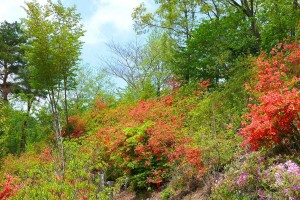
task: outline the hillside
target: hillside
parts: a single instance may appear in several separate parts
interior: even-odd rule
[[[42,4],[35,1],[25,3],[26,18],[20,23],[3,22],[0,26],[0,63],[1,73],[0,128],[0,199],[79,199],[119,199],[182,200],[204,199],[265,199],[276,200],[287,199],[300,200],[300,79],[299,6],[298,1],[264,1],[213,1],[156,1],[157,10],[148,11],[145,3],[136,8],[132,15],[137,33],[142,34],[148,31],[147,40],[141,43],[135,42],[126,44],[111,42],[108,46],[113,56],[101,59],[102,70],[79,66],[84,30],[75,7],[65,7],[61,1]],[[112,75],[126,81],[126,86],[116,89],[111,82]]]

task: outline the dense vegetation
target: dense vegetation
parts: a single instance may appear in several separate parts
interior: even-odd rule
[[[112,41],[108,46],[113,57],[101,59],[102,70],[97,71],[87,66],[80,66],[79,58],[84,31],[75,7],[67,8],[59,1],[55,3],[50,1],[42,7],[37,1],[27,2],[24,8],[28,16],[20,22],[9,23],[5,21],[0,24],[0,67],[1,71],[0,132],[0,199],[116,199],[123,191],[135,193],[136,199],[145,199],[158,192],[161,199],[179,199],[198,190],[199,199],[299,199],[300,195],[300,17],[298,0],[249,0],[237,1],[233,0],[183,1],[156,1],[156,10],[148,11],[143,3],[132,14],[136,32],[148,36],[146,43],[134,42],[123,45]],[[127,84],[125,89],[114,90],[108,78],[112,75],[123,79]]]

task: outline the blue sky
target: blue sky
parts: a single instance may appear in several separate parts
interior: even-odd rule
[[[114,40],[115,42],[124,43],[134,40],[136,37],[132,27],[133,22],[131,16],[133,9],[143,2],[150,7],[152,0],[62,0],[63,4],[67,6],[75,5],[82,18],[82,22],[86,31],[85,36],[81,39],[85,42],[82,52],[83,65],[87,63],[92,67],[98,68],[100,64],[99,56],[109,56],[105,43]],[[24,0],[0,0],[0,22],[7,20],[8,22],[19,21],[19,19],[26,16],[25,12],[22,7],[24,4]],[[46,0],[37,0],[42,4],[46,2]]]

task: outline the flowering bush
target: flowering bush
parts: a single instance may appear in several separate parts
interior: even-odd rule
[[[100,194],[98,189],[99,182],[91,172],[92,162],[91,157],[91,149],[83,145],[77,143],[76,139],[64,143],[65,151],[65,170],[62,172],[55,156],[56,153],[54,149],[48,148],[44,149],[41,153],[28,152],[23,154],[19,157],[11,155],[4,159],[1,167],[1,172],[6,173],[10,172],[12,176],[7,176],[7,182],[0,185],[0,199],[6,199],[6,197],[14,195],[14,199],[67,199],[96,199],[96,195],[106,195],[104,194]],[[18,183],[16,186],[14,176],[18,176]]]
[[[300,120],[300,96],[299,83],[300,79],[299,75],[300,55],[300,45],[297,40],[295,43],[291,44],[280,45],[271,52],[272,57],[269,58],[264,54],[257,59],[258,73],[256,77],[257,82],[253,85],[246,84],[247,89],[253,94],[253,98],[250,99],[251,103],[248,105],[249,113],[245,115],[245,119],[242,123],[243,128],[241,128],[240,133],[245,139],[242,145],[249,145],[252,150],[256,150],[263,146],[270,146],[276,143],[282,142],[284,145],[295,148],[299,148]]]
[[[239,198],[254,199],[292,199],[296,200],[300,195],[300,168],[298,164],[290,160],[277,164],[273,164],[286,158],[280,158],[267,160],[267,156],[262,156],[260,151],[246,156],[242,162],[238,161],[232,166],[222,179],[218,180],[214,186],[212,195],[214,199],[224,199],[225,197],[229,199]]]
[[[271,188],[277,191],[277,195],[287,198],[292,199],[298,199],[296,198],[300,196],[300,167],[295,163],[290,160],[289,160],[284,163],[281,163],[277,165],[272,166],[267,170],[264,172],[267,177],[268,182],[271,184]],[[260,198],[264,197],[261,193]]]
[[[70,116],[68,119],[68,130],[70,134],[70,138],[77,138],[81,136],[85,133],[85,125],[83,120],[78,117],[80,116]],[[66,132],[65,130],[63,135],[65,135],[65,131]]]
[[[17,183],[16,178],[15,178],[10,175],[6,174],[5,176],[6,178],[6,182],[0,183],[0,199],[6,200],[16,195],[18,191],[20,188]]]
[[[176,99],[172,96],[168,96],[157,100],[141,100],[134,105],[130,106],[126,105],[121,105],[114,109],[101,106],[96,108],[89,121],[94,121],[94,126],[98,126],[97,134],[91,136],[88,140],[94,141],[99,148],[99,156],[107,165],[102,171],[106,170],[110,177],[114,179],[124,175],[129,177],[131,185],[136,189],[140,189],[150,187],[159,187],[168,180],[172,170],[179,169],[186,173],[203,172],[203,166],[200,154],[200,149],[193,145],[192,139],[185,134],[184,127],[185,117],[187,111],[193,108],[193,106],[180,104],[183,99]]]
[[[30,198],[35,197],[41,199],[86,199],[107,198],[113,189],[104,190],[100,182],[100,173],[105,175],[106,181],[128,180],[134,190],[140,189],[159,188],[168,181],[173,171],[178,171],[190,175],[203,172],[203,165],[199,149],[185,130],[186,115],[194,106],[191,100],[188,105],[182,102],[189,98],[184,99],[167,96],[159,99],[147,100],[141,100],[133,105],[121,104],[115,107],[96,100],[94,109],[85,115],[69,117],[69,123],[70,139],[66,138],[64,142],[64,156],[63,165],[59,162],[55,148],[40,148],[37,152],[29,151],[18,156],[10,155],[3,159],[0,174],[8,173],[19,177],[22,188],[16,193],[16,198]],[[9,181],[2,191],[0,186],[2,198],[13,194],[15,190],[10,190]]]

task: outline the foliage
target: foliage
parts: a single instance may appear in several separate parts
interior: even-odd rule
[[[104,66],[104,70],[109,74],[125,81],[127,85],[125,89],[121,94],[121,98],[127,97],[127,99],[135,101],[140,99],[144,99],[161,96],[166,88],[166,83],[170,76],[170,72],[165,65],[164,58],[165,60],[164,49],[165,49],[163,36],[156,34],[152,34],[146,43],[142,43],[138,40],[122,45],[112,41],[107,45],[112,54],[111,58],[102,58],[102,62]]]
[[[62,92],[65,100],[63,105],[66,124],[68,120],[68,104],[67,91],[74,87],[74,78],[77,64],[79,60],[80,52],[82,45],[80,38],[84,33],[80,20],[80,15],[76,13],[75,7],[65,8],[59,0],[56,4],[50,0],[43,6],[36,1],[26,2],[26,7],[24,8],[27,14],[27,18],[23,20],[25,23],[24,30],[29,39],[28,40],[28,44],[24,47],[26,58],[30,67],[30,83],[35,90],[42,90],[46,92],[53,117],[53,127],[55,131],[57,146],[60,151],[61,169],[64,170],[64,154],[62,134],[62,129],[60,112],[59,97]]]
[[[195,14],[199,8],[200,4],[198,0],[184,1],[175,0],[173,1],[155,1],[155,4],[157,4],[156,10],[149,12],[145,4],[141,4],[137,7],[135,9],[132,15],[132,17],[135,23],[133,28],[139,33],[144,33],[152,29],[160,28],[160,31],[164,31],[171,35],[181,45],[185,43],[186,38],[190,37],[191,32],[195,26],[200,20],[200,16]]]
[[[25,10],[27,13],[27,18],[24,20],[25,24],[24,29],[29,39],[28,45],[24,46],[26,54],[26,59],[30,67],[30,73],[31,77],[30,82],[34,89],[38,89],[46,91],[49,98],[51,107],[54,112],[58,112],[57,103],[57,93],[64,91],[65,102],[67,105],[66,91],[73,87],[74,87],[74,79],[76,67],[79,60],[80,51],[82,43],[79,39],[83,34],[82,26],[79,22],[80,18],[74,7],[70,8],[64,8],[60,1],[56,4],[50,1],[44,6],[42,6],[35,1],[31,2],[27,2]],[[67,106],[65,104],[66,116],[68,112]]]
[[[18,22],[10,23],[5,21],[0,24],[0,50],[1,48],[0,57],[0,66],[1,74],[0,78],[1,80],[0,89],[3,100],[8,101],[8,94],[13,92],[13,84],[18,84],[13,80],[15,76],[19,74],[19,70],[24,67],[25,63],[24,58],[23,60],[24,52],[22,48],[21,50],[21,46],[24,45],[26,40],[24,35]]]
[[[174,195],[172,190],[169,188],[168,188],[162,192],[161,198],[162,200],[166,200],[173,196]]]
[[[229,168],[224,177],[218,180],[213,189],[212,196],[215,199],[291,199],[296,199],[299,195],[299,187],[300,181],[299,177],[300,169],[299,165],[286,156],[278,156],[270,159],[264,150],[259,152],[254,152],[240,156],[240,159],[235,161]],[[296,160],[296,154],[292,159]]]
[[[228,81],[235,73],[236,67],[241,59],[245,59],[249,55],[255,55],[257,52],[256,39],[248,30],[248,22],[241,19],[245,16],[238,12],[228,14],[220,19],[208,20],[203,20],[193,32],[193,37],[188,42],[188,46],[185,52],[190,54],[191,76],[193,80],[209,79],[212,84],[220,84],[220,82]],[[175,68],[175,73],[180,75],[181,71],[177,72]]]
[[[168,59],[170,59],[170,56],[168,56],[167,51],[168,46],[167,39],[165,35],[158,32],[158,33],[153,32],[149,37],[146,44],[145,44],[143,49],[146,55],[145,60],[144,58],[143,65],[145,66],[149,66],[150,68],[148,80],[152,86],[154,91],[154,95],[151,96],[161,97],[166,91],[168,87],[167,84],[172,75],[168,65]]]
[[[88,64],[83,66],[79,67],[75,80],[76,84],[76,88],[72,89],[69,93],[68,97],[69,97],[68,101],[69,105],[69,114],[74,115],[81,114],[89,110],[93,105],[95,100],[101,97],[102,101],[107,101],[113,103],[115,100],[114,92],[115,86],[107,75],[101,70],[91,68]]]
[[[34,197],[41,199],[45,198],[50,199],[55,199],[59,198],[68,199],[96,199],[99,195],[105,199],[108,199],[108,194],[104,191],[103,193],[99,190],[100,184],[96,174],[92,174],[92,168],[90,156],[94,152],[87,148],[82,148],[82,145],[75,140],[65,143],[65,151],[67,156],[65,157],[66,167],[63,175],[57,170],[59,162],[57,162],[57,154],[58,152],[48,147],[47,148],[43,147],[40,152],[29,152],[22,154],[19,158],[11,155],[5,158],[2,166],[1,173],[11,172],[11,175],[18,176],[18,184],[22,186],[18,190],[18,192],[14,198],[15,199],[31,198]]]
[[[146,5],[142,3],[137,7],[135,9],[132,15],[134,22],[134,28],[137,33],[144,33],[150,30],[158,31],[163,33],[166,38],[165,39],[168,45],[164,47],[162,52],[164,52],[166,56],[165,65],[166,63],[170,69],[179,69],[180,73],[175,74],[185,81],[189,81],[189,80],[193,74],[193,69],[190,63],[190,54],[185,52],[188,40],[192,37],[192,32],[197,25],[201,19],[201,15],[196,14],[201,7],[200,5],[200,1],[196,0],[184,1],[175,0],[173,1],[154,1],[156,5],[155,9],[151,12],[148,11]]]
[[[6,155],[8,151],[7,145],[9,126],[7,123],[7,116],[6,114],[8,113],[9,109],[6,103],[2,101],[0,101],[0,159]]]
[[[235,154],[235,153],[240,151],[239,144],[241,141],[241,137],[238,137],[236,133],[240,126],[241,117],[244,112],[244,109],[247,104],[248,95],[243,86],[244,82],[249,81],[252,72],[248,68],[250,61],[246,60],[239,63],[239,64],[235,69],[235,75],[227,82],[220,85],[211,92],[208,92],[211,86],[208,83],[208,91],[203,94],[198,94],[197,103],[187,116],[188,120],[187,126],[189,129],[191,137],[195,138],[196,143],[201,147],[203,160],[205,166],[208,171],[223,171],[225,165],[231,161]]]
[[[299,148],[300,115],[300,96],[299,83],[300,79],[299,75],[300,53],[300,46],[297,40],[294,43],[281,45],[280,43],[271,53],[271,57],[268,59],[265,54],[261,55],[257,60],[258,71],[256,77],[255,76],[256,82],[252,85],[245,84],[253,95],[251,99],[251,103],[248,105],[249,113],[245,115],[245,121],[242,122],[243,127],[240,132],[240,133],[245,139],[242,146],[249,145],[252,150],[256,150],[263,146],[272,146],[272,145],[280,142],[287,146],[294,148]]]
[[[75,12],[75,8],[65,8],[60,2],[56,4],[50,1],[45,7],[35,1],[26,3],[25,11],[27,12],[27,18],[24,20],[25,24],[24,30],[29,38],[29,43],[24,47],[26,52],[26,57],[31,67],[31,75],[35,78],[32,80],[32,84],[35,88],[48,89],[55,88],[59,86],[60,81],[68,77],[74,76],[74,68],[79,60],[80,50],[82,43],[79,39],[83,34],[82,27],[79,22],[80,16]]]
[[[37,112],[35,117],[31,116],[27,116],[26,112],[21,111],[12,109],[8,104],[2,104],[0,110],[0,114],[2,123],[1,124],[0,142],[1,146],[0,151],[0,159],[8,154],[19,154],[21,150],[20,149],[21,137],[23,130],[26,134],[26,145],[28,150],[34,148],[35,145],[41,142],[49,141],[49,135],[51,132],[49,126],[51,126],[47,120],[46,116],[41,117],[42,112],[37,114]],[[27,120],[28,126],[24,129],[24,121]]]
[[[192,173],[203,170],[199,148],[193,145],[191,139],[184,133],[184,123],[185,119],[184,108],[187,111],[193,107],[181,108],[180,100],[176,100],[171,95],[157,100],[142,100],[131,106],[121,105],[114,109],[105,109],[105,105],[99,102],[92,116],[97,129],[96,140],[97,145],[102,149],[100,155],[103,161],[108,165],[107,170],[108,175],[116,178],[124,174],[125,170],[134,189],[140,189],[154,186],[158,187],[168,180],[170,171],[177,169]],[[90,140],[95,137],[94,134]]]
[[[6,174],[5,177],[6,181],[2,183],[0,181],[0,199],[5,200],[7,200],[11,198],[12,197],[16,196],[17,193],[20,188],[21,187],[17,185],[17,181],[15,177],[9,176],[11,175]]]
[[[263,29],[261,35],[261,45],[264,50],[269,52],[275,46],[279,43],[283,42],[284,40],[288,38],[293,40],[300,36],[297,32],[297,28],[299,32],[299,27],[298,27],[300,15],[299,10],[299,1],[279,0],[275,3],[274,1],[270,0],[265,1],[261,2],[265,12],[263,13],[258,13],[258,18],[261,24],[264,24]]]
[[[243,1],[229,0],[181,1],[175,0],[173,1],[155,1],[156,7],[150,11],[144,3],[134,9],[132,16],[135,23],[134,27],[137,33],[144,33],[150,30],[159,31],[165,33],[170,41],[168,50],[169,60],[171,64],[170,68],[175,75],[187,82],[197,80],[203,80],[210,79],[212,83],[217,83],[230,78],[229,70],[234,69],[235,61],[238,57],[246,57],[252,55],[257,55],[263,50],[271,50],[277,43],[282,42],[286,38],[296,39],[299,35],[299,1],[280,0],[276,1],[270,0],[263,1],[257,0],[247,0]]]

